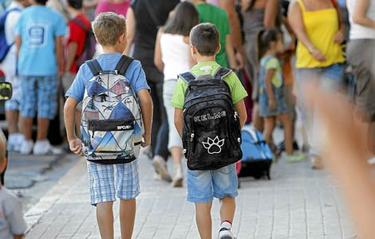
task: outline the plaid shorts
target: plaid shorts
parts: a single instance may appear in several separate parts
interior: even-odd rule
[[[87,163],[89,178],[90,195],[91,199],[91,204],[94,205],[104,202],[113,202],[118,198],[122,200],[126,200],[135,199],[139,195],[140,191],[137,160],[124,164],[100,164],[87,161]]]
[[[57,110],[57,102],[58,82],[56,76],[21,76],[21,85],[23,98],[21,102],[21,115],[24,117],[28,117],[33,118],[38,111],[38,118],[45,118],[52,119],[55,117]]]

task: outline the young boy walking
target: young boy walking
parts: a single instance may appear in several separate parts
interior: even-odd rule
[[[66,94],[67,98],[64,110],[64,117],[68,140],[71,151],[77,154],[84,153],[88,161],[88,170],[90,186],[91,204],[96,206],[97,220],[102,238],[114,238],[113,219],[113,203],[118,197],[120,201],[120,215],[121,239],[130,239],[132,235],[136,209],[136,198],[139,193],[138,165],[136,160],[137,154],[132,158],[121,155],[129,148],[141,144],[137,142],[123,142],[130,129],[135,129],[142,123],[144,130],[142,147],[150,145],[151,137],[152,101],[144,72],[139,61],[127,61],[128,64],[120,64],[124,58],[131,59],[122,55],[126,46],[126,25],[125,18],[113,13],[102,13],[96,17],[92,25],[97,42],[102,46],[104,53],[94,60],[84,64],[80,68],[71,86]],[[75,113],[77,104],[83,100],[83,108],[81,132],[82,142],[75,134]],[[141,111],[138,115],[134,113],[134,107],[129,107],[134,101],[130,98],[122,99],[123,95],[127,95],[130,89],[136,94]],[[125,149],[120,155],[108,157],[118,147]],[[114,80],[108,88],[104,88],[110,80]],[[124,72],[122,67],[118,68],[119,65],[128,65]],[[143,123],[139,121],[135,122],[134,118],[143,119]],[[93,61],[95,66],[98,72],[93,71]],[[85,129],[88,123],[87,132]]]
[[[47,0],[31,0],[32,6],[23,11],[16,26],[16,44],[18,51],[18,71],[21,81],[21,90],[23,97],[21,104],[21,122],[24,139],[20,151],[23,155],[33,153],[39,155],[43,155],[56,152],[48,140],[47,136],[49,125],[49,120],[53,119],[57,111],[57,102],[58,74],[62,75],[63,69],[63,39],[66,32],[66,25],[63,17],[59,14],[46,6]],[[37,140],[35,146],[32,137],[32,125],[37,110],[38,121]]]
[[[220,211],[221,223],[219,234],[220,239],[229,239],[234,237],[231,231],[235,210],[235,198],[238,194],[237,189],[238,181],[234,163],[229,165],[215,170],[188,170],[187,175],[187,200],[195,204],[196,210],[196,221],[201,239],[212,239],[212,229],[211,208],[213,198],[218,198],[221,202],[221,207]],[[202,23],[193,28],[190,34],[191,53],[194,59],[197,63],[191,70],[192,75],[196,77],[209,75],[214,76],[222,69],[219,64],[215,61],[215,56],[220,51],[219,34],[214,25],[207,23]],[[244,98],[248,95],[235,73],[229,71],[229,73],[224,75],[223,79],[229,87],[230,95],[235,111],[235,116],[239,115],[239,124],[241,128],[244,124],[246,119],[246,111],[244,103]],[[173,95],[172,104],[175,108],[175,126],[181,136],[184,128],[184,117],[183,113],[185,100],[185,96],[188,86],[188,82],[180,77],[177,83],[174,96]],[[218,136],[213,140],[209,138],[207,142],[202,142],[203,146],[208,149],[208,154],[211,155],[221,152],[224,140],[217,140]],[[218,119],[229,114],[229,110],[214,115],[210,114],[194,117],[194,121],[205,121],[211,118]],[[193,140],[194,134],[191,135]],[[206,146],[213,146],[209,148]]]

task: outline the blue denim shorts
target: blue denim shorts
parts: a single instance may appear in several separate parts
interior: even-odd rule
[[[55,117],[57,110],[57,103],[58,81],[56,76],[21,76],[21,84],[22,94],[23,98],[21,102],[21,115],[24,117],[28,117],[33,118],[38,111],[38,118],[45,118],[52,119]]]
[[[116,198],[123,200],[129,200],[134,199],[140,194],[140,190],[137,159],[131,162],[124,164],[99,164],[87,161],[89,180],[89,184],[91,203],[93,206],[99,203],[116,201]]]
[[[259,95],[259,112],[261,117],[272,117],[277,116],[284,113],[288,113],[289,112],[289,108],[286,99],[286,92],[284,87],[279,88],[273,87],[274,88],[274,92],[276,99],[276,107],[274,110],[270,110],[269,107],[269,98],[267,94],[267,93],[262,90],[261,91]]]
[[[228,197],[234,198],[239,195],[237,190],[238,186],[238,179],[235,167],[235,164],[234,164],[215,170],[188,170],[187,175],[187,201],[194,203],[207,203],[211,202],[215,198],[222,199]]]

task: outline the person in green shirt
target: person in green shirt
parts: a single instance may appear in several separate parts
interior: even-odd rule
[[[212,201],[214,197],[220,199],[221,203],[220,215],[221,217],[221,224],[219,234],[219,239],[225,238],[230,239],[234,237],[231,231],[233,221],[236,207],[235,198],[238,194],[237,190],[238,180],[235,168],[235,163],[216,170],[187,170],[187,189],[188,193],[187,200],[191,202],[195,203],[196,217],[196,221],[201,239],[212,239],[212,224],[211,211]],[[191,73],[197,77],[201,75],[210,75],[214,76],[221,67],[215,60],[215,56],[220,51],[219,33],[214,25],[209,23],[201,23],[193,28],[190,34],[190,41],[192,57],[198,63],[191,69]],[[241,128],[246,121],[247,115],[244,100],[247,94],[242,84],[234,72],[232,72],[223,79],[229,87],[233,104],[240,118]],[[179,77],[172,100],[172,104],[175,109],[175,127],[181,136],[184,124],[183,111],[184,107],[185,95],[188,85],[189,84]]]
[[[226,11],[212,4],[206,3],[206,0],[193,0],[192,2],[194,3],[199,13],[201,23],[211,23],[215,25],[218,30],[220,34],[220,41],[221,47],[216,57],[216,62],[220,65],[224,67],[229,67],[233,69],[237,69],[242,68],[243,64],[241,54],[236,54],[232,42],[230,34],[231,32],[229,19],[228,15]]]

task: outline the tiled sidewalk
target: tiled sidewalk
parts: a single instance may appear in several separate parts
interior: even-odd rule
[[[273,166],[272,181],[255,181],[248,179],[242,182],[234,227],[234,231],[239,239],[266,239],[270,238],[277,239],[289,238],[294,239],[317,239],[356,238],[352,231],[336,189],[330,182],[327,176],[324,172],[311,171],[308,162],[288,164],[281,161]],[[80,239],[89,238],[100,238],[96,224],[95,209],[89,205],[86,170],[84,160],[81,160],[38,204],[27,213],[27,220],[32,227],[26,238],[35,239],[70,238]],[[136,223],[134,237],[140,239],[168,239],[199,238],[194,221],[194,206],[185,200],[185,189],[175,189],[164,183],[153,179],[153,172],[150,160],[142,159],[140,163],[141,186],[142,192],[138,199]],[[219,223],[218,214],[218,203],[216,200],[213,207],[214,228],[216,231]],[[120,238],[118,218],[116,218],[116,238]],[[118,208],[116,203],[116,212]]]

